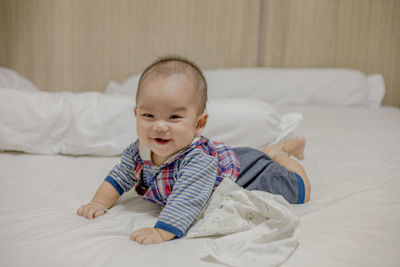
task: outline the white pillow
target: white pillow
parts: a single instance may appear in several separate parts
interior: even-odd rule
[[[105,90],[104,93],[109,94],[114,94],[129,95],[136,96],[136,92],[137,88],[140,78],[141,74],[135,74],[126,80],[121,84],[118,83],[114,81],[110,81]]]
[[[238,97],[243,96],[258,99],[276,105],[298,105],[300,104],[326,106],[349,106],[358,105],[367,106],[380,105],[384,92],[384,87],[383,80],[381,75],[375,75],[374,82],[372,82],[360,71],[352,69],[331,69],[327,68],[311,69],[290,69],[268,68],[241,68],[239,69],[230,69],[210,70],[204,72],[209,88],[209,94],[210,98],[221,97]]]
[[[74,93],[65,92],[59,93],[53,93],[40,91],[36,92],[25,92],[6,89],[0,89],[0,150],[13,150],[43,154],[65,154],[80,155],[84,154],[101,155],[117,155],[131,142],[136,138],[132,101],[128,98],[121,96],[106,96],[96,92]]]
[[[0,89],[0,150],[14,150],[42,154],[101,155],[106,156],[119,155],[125,147],[136,139],[135,121],[133,111],[134,104],[133,99],[125,96],[103,94],[94,92],[78,93],[23,92],[10,89]],[[255,100],[231,99],[215,99],[210,102],[208,106],[210,120],[204,134],[215,140],[227,142],[234,146],[248,146],[259,148],[282,139],[288,137],[301,120],[301,115],[296,118],[285,116],[291,120],[284,119],[268,104]]]
[[[378,74],[367,76],[360,71],[352,69],[329,68],[299,69],[261,68],[233,68],[230,69],[205,70],[204,74],[207,80],[209,98],[235,98],[240,97],[251,98],[262,100],[275,106],[284,105],[350,106],[351,105],[358,105],[372,107],[380,107],[385,92],[385,88],[382,75]],[[105,93],[116,94],[135,95],[140,74],[135,74],[121,84],[112,81],[107,87]]]
[[[207,111],[209,114],[208,124],[204,130],[204,135],[231,145],[235,147],[246,146],[259,149],[271,144],[290,138],[294,130],[303,119],[302,115],[298,113],[294,113],[281,116],[278,111],[268,104],[259,100],[242,98],[217,98],[210,99],[207,105]]]
[[[33,91],[37,91],[38,89],[28,80],[20,75],[16,72],[10,69],[3,67],[0,66],[0,88],[8,88],[20,90]]]
[[[368,75],[367,80],[370,89],[369,92],[369,99],[368,106],[372,108],[377,108],[381,106],[385,93],[385,86],[383,76],[379,74]]]

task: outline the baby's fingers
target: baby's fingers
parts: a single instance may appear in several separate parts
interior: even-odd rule
[[[90,209],[87,209],[86,215],[85,217],[90,220],[92,220],[94,218],[94,214],[96,211],[96,210],[92,208],[88,208]]]
[[[104,210],[102,209],[98,209],[100,210],[96,210],[93,214],[93,218],[96,218],[105,214]]]
[[[80,207],[77,211],[77,215],[82,216],[81,213],[82,215],[82,207]]]
[[[134,241],[136,241],[137,237],[142,234],[139,233],[141,232],[135,231],[130,235],[130,239]]]
[[[142,231],[138,230],[134,232],[130,235],[130,238],[131,240],[136,242],[140,244],[144,244],[143,243],[146,238],[144,234],[143,235]]]
[[[86,217],[87,209],[88,209],[86,205],[83,205],[85,206],[81,206],[77,211],[77,214],[80,216]]]
[[[79,208],[77,212],[79,216],[86,217],[86,218],[91,220],[92,219],[93,219],[94,210],[86,205]]]

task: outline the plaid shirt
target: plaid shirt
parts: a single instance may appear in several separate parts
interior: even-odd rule
[[[230,147],[222,143],[212,141],[202,136],[186,148],[173,156],[160,166],[155,166],[151,161],[150,150],[141,144],[138,140],[125,149],[121,158],[121,162],[112,169],[105,180],[112,184],[121,195],[135,186],[135,190],[141,197],[164,207],[155,226],[173,233],[178,237],[182,236],[193,222],[205,205],[215,187],[225,178],[236,180],[239,174],[240,166],[236,155]]]

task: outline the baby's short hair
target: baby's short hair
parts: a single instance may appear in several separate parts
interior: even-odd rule
[[[143,84],[146,79],[159,76],[166,77],[178,74],[184,75],[188,80],[193,82],[193,86],[195,93],[198,97],[199,101],[199,107],[200,113],[203,113],[206,107],[207,97],[207,85],[206,80],[202,72],[198,66],[193,62],[186,58],[179,56],[167,56],[160,58],[151,64],[145,69],[141,75],[138,85],[136,96],[136,102],[138,98],[141,88]]]

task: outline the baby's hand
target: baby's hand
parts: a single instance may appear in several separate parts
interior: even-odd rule
[[[84,205],[77,210],[77,214],[80,216],[86,217],[87,219],[91,220],[100,216],[104,215],[106,211],[105,207],[102,204],[94,202],[91,202],[91,203]]]
[[[169,240],[174,238],[176,236],[175,235],[169,232],[162,229],[156,228],[143,228],[133,232],[130,237],[130,239],[144,245],[161,243],[161,242]]]

